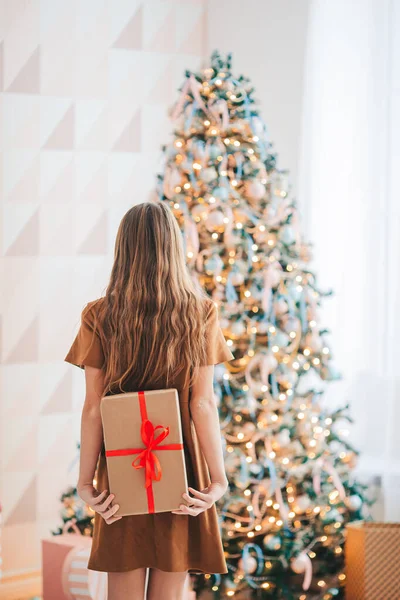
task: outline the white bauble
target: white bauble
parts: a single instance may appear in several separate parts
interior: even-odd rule
[[[275,344],[281,348],[285,347],[289,344],[290,340],[289,336],[281,330],[277,330],[277,331],[273,339],[274,344],[275,346]]]
[[[279,233],[279,236],[282,242],[286,245],[290,245],[294,243],[296,239],[295,234],[293,227],[289,225],[284,225],[281,229]]]
[[[306,511],[311,505],[311,501],[309,497],[304,494],[297,497],[292,505],[293,510],[298,514],[302,514],[306,512]]]
[[[290,444],[291,440],[290,434],[290,430],[286,428],[284,428],[275,435],[275,439],[279,446],[283,447],[287,447]]]
[[[265,548],[272,551],[276,551],[280,550],[281,546],[281,540],[279,537],[272,534],[268,534],[270,535],[266,535],[263,539],[263,544]]]
[[[360,496],[356,495],[352,495],[348,497],[347,496],[345,503],[347,507],[348,507],[350,511],[359,511],[362,506],[362,500]]]
[[[206,260],[204,264],[204,268],[207,273],[210,274],[216,274],[220,273],[223,267],[223,262],[220,256],[216,255],[218,256],[213,256]]]
[[[202,205],[198,204],[191,209],[191,213],[192,217],[197,217],[202,219],[206,217],[209,214],[210,210],[208,206],[206,205]]]
[[[291,568],[295,573],[299,574],[304,573],[310,560],[306,553],[303,552],[293,559],[292,558],[291,564]]]
[[[213,181],[217,178],[218,174],[215,168],[213,167],[208,167],[201,171],[201,179],[206,183]]]
[[[329,443],[329,448],[332,454],[338,454],[342,451],[343,447],[342,443],[336,440],[334,440]]]
[[[240,337],[244,335],[246,331],[246,327],[243,321],[238,320],[234,322],[233,322],[230,327],[230,333],[235,336]]]
[[[270,325],[267,321],[263,320],[257,323],[257,329],[258,333],[263,335],[266,334],[270,326]]]
[[[244,192],[246,197],[251,200],[256,201],[260,200],[264,197],[266,192],[265,185],[260,182],[261,181],[255,180],[246,181],[244,188]]]
[[[257,560],[252,556],[245,556],[247,557],[242,557],[239,561],[238,565],[240,569],[246,573],[250,574],[255,572],[257,567]]]
[[[260,118],[256,116],[251,119],[251,126],[254,133],[255,134],[259,136],[264,132],[264,124]]]
[[[239,286],[243,284],[245,278],[243,273],[239,271],[232,271],[230,275],[230,280],[233,286]]]
[[[221,148],[216,144],[214,144],[210,146],[209,151],[209,157],[213,160],[214,160],[219,156],[222,154]]]
[[[221,186],[217,187],[212,190],[212,195],[216,198],[218,198],[222,200],[227,200],[229,197],[229,191],[226,187],[222,187]]]
[[[224,215],[221,211],[217,210],[212,210],[209,214],[206,221],[206,226],[209,231],[213,231],[218,228],[223,226],[224,224]]]

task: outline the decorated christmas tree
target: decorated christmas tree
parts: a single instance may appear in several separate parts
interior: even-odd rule
[[[324,296],[309,265],[311,257],[309,245],[301,237],[297,207],[290,193],[287,173],[279,169],[248,78],[231,74],[231,57],[224,58],[214,52],[209,66],[197,73],[187,72],[178,100],[171,113],[174,126],[173,141],[164,148],[164,167],[158,181],[158,196],[170,204],[184,234],[187,261],[193,274],[219,307],[220,323],[235,360],[215,368],[215,394],[219,407],[229,488],[219,507],[228,574],[199,576],[196,587],[212,590],[215,598],[327,599],[344,597],[343,548],[346,522],[366,517],[365,488],[355,481],[352,474],[357,454],[347,439],[348,407],[332,411],[322,402],[326,382],[338,379],[328,341],[329,331],[319,324],[319,306]]]

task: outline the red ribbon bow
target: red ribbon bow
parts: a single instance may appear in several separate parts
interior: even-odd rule
[[[153,451],[161,449],[162,448],[157,447],[169,434],[169,427],[165,427],[161,425],[154,426],[152,422],[148,419],[142,420],[141,429],[141,437],[143,442],[146,447],[132,462],[132,466],[137,469],[145,468],[145,487],[148,488],[151,484],[152,480],[157,481],[161,480],[162,472],[161,466],[159,460]],[[156,436],[155,434],[158,429],[163,430]],[[166,449],[165,445],[162,449]]]

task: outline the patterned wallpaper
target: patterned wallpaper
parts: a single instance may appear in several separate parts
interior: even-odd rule
[[[186,68],[198,68],[204,51],[206,0],[0,0],[0,151],[1,267],[0,328],[1,333],[0,414],[0,501],[3,506],[3,569],[9,574],[40,567],[40,540],[59,524],[59,493],[76,480],[76,444],[79,438],[80,413],[84,392],[84,373],[62,361],[78,328],[83,304],[103,294],[111,264],[116,228],[124,212],[133,204],[149,198],[160,157],[160,145],[167,140],[171,130],[167,110],[175,98]]]

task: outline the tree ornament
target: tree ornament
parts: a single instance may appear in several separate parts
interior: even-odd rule
[[[223,228],[224,222],[224,214],[219,210],[214,210],[209,212],[206,222],[206,226],[209,231],[214,231],[217,229]]]
[[[283,428],[275,435],[275,439],[279,446],[282,447],[287,447],[290,443],[291,442],[290,431],[288,428]]]
[[[215,198],[219,198],[219,199],[224,201],[228,199],[229,195],[229,192],[227,188],[219,186],[213,189],[212,194]]]
[[[345,502],[347,507],[352,511],[358,511],[361,509],[362,505],[362,501],[361,497],[355,494],[346,498]]]
[[[246,182],[244,188],[244,192],[246,196],[249,200],[256,201],[260,200],[264,197],[266,192],[265,187],[260,181],[256,180],[250,180]]]
[[[222,260],[220,256],[218,255],[213,255],[205,261],[204,266],[205,271],[209,274],[219,274],[221,271],[224,265]]]
[[[253,556],[247,555],[249,556],[243,557],[241,558],[238,563],[239,568],[246,573],[250,574],[255,572],[257,568],[257,561]]]
[[[272,534],[267,534],[263,539],[263,544],[265,548],[271,551],[276,551],[280,550],[282,543],[281,545],[281,540],[279,537]]]
[[[218,176],[217,170],[213,167],[208,167],[201,171],[201,178],[205,183],[209,183],[216,180]]]
[[[286,225],[281,228],[279,236],[282,242],[288,246],[294,243],[296,239],[295,234],[293,227],[289,225]]]
[[[298,514],[302,514],[306,512],[306,511],[311,505],[311,501],[308,495],[303,494],[296,497],[293,504],[292,505],[293,510]]]

